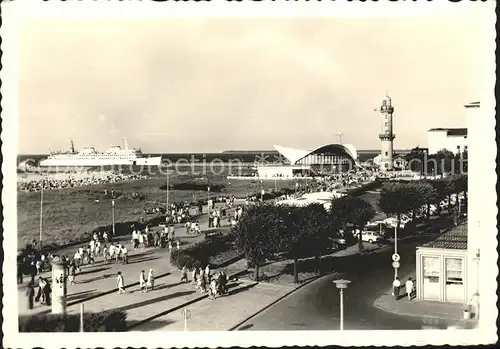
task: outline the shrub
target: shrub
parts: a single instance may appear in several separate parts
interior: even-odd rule
[[[170,263],[174,266],[180,269],[185,266],[189,269],[193,269],[193,267],[199,267],[202,265],[201,264],[183,250],[175,250],[171,252],[170,257]]]
[[[211,238],[212,239],[199,242],[180,251],[176,250],[171,252],[170,257],[170,262],[176,267],[180,269],[185,266],[190,269],[207,265],[209,262],[210,257],[214,256],[219,253],[225,252],[231,248],[232,235],[225,235],[224,236]]]
[[[80,329],[80,314],[38,314],[33,316],[23,315],[19,315],[19,332],[78,332]],[[122,332],[126,331],[126,312],[118,310],[111,310],[95,313],[84,313],[84,332]]]

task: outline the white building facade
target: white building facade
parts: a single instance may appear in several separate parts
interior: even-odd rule
[[[467,128],[435,128],[428,130],[428,144],[429,154],[435,154],[439,151],[444,149],[449,151],[455,154],[464,152],[469,150],[468,149]]]

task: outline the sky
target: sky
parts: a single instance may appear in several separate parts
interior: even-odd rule
[[[19,153],[38,154],[67,148],[71,138],[77,148],[92,146],[103,150],[126,139],[131,147],[140,148],[146,153],[207,152],[272,149],[273,144],[302,149],[312,149],[322,144],[339,142],[336,133],[343,133],[342,143],[351,143],[358,149],[379,149],[380,112],[375,112],[388,90],[395,107],[394,120],[395,150],[427,145],[427,130],[436,127],[465,127],[464,104],[478,99],[478,88],[481,84],[480,57],[482,28],[480,18],[466,15],[447,19],[440,17],[414,19],[318,18],[260,19],[208,19],[102,20],[32,20],[23,26],[20,39],[19,84]]]

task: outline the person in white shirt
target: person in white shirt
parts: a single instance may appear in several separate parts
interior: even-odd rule
[[[115,246],[111,244],[110,245],[108,250],[109,254],[111,260],[114,257],[115,253]]]
[[[139,244],[139,240],[137,231],[134,229],[132,233],[132,238],[134,249],[137,249]]]
[[[139,244],[143,247],[144,247],[144,237],[142,233],[137,234],[140,236],[138,236],[139,240]]]
[[[116,274],[118,275],[117,278],[118,294],[124,293],[122,294],[125,294],[126,293],[124,289],[124,279],[120,271]]]
[[[412,297],[413,289],[413,282],[411,276],[406,282],[405,287],[406,285],[406,293],[408,297],[409,302],[410,301]]]
[[[107,263],[108,257],[108,249],[106,245],[104,245],[103,250],[103,256],[106,263]]]
[[[150,269],[148,273],[146,287],[146,291],[150,288],[152,291],[154,288],[154,276],[153,269]]]
[[[80,255],[79,251],[78,249],[74,256],[74,260],[76,265],[78,269],[79,270],[80,270],[81,260],[81,253]]]
[[[128,264],[128,252],[127,248],[123,245],[121,245],[122,262],[124,264]]]
[[[116,245],[114,250],[115,254],[115,264],[118,264],[120,257],[121,253],[121,249],[120,245]]]
[[[393,293],[396,301],[397,300],[399,299],[399,295],[401,284],[401,283],[398,277],[396,277],[393,282]]]

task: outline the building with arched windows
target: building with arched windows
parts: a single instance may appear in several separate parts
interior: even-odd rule
[[[257,169],[259,178],[288,178],[333,175],[347,172],[360,167],[357,158],[357,152],[354,146],[349,144],[326,144],[311,150],[304,150],[296,149],[275,145],[274,147],[280,156],[274,161],[267,161],[267,159],[258,164]]]

